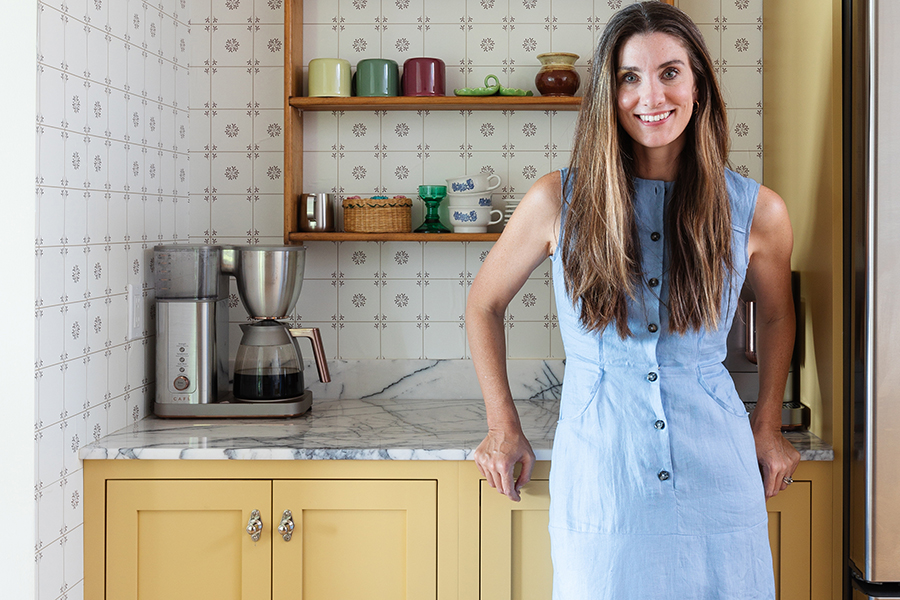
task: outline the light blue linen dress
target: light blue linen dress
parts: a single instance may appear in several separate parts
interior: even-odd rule
[[[671,335],[668,328],[668,263],[663,209],[672,187],[670,183],[635,179],[636,209],[644,278],[637,300],[629,302],[629,326],[634,336],[622,341],[612,324],[603,334],[589,332],[580,325],[579,310],[566,295],[559,250],[552,257],[554,293],[567,358],[558,426],[552,450],[550,524],[554,600],[632,599],[701,600],[770,600],[776,598],[764,495],[749,418],[724,365],[727,337],[748,263],[747,241],[760,184],[727,170],[726,177],[732,207],[734,273],[730,292],[723,295],[721,321],[717,330]]]

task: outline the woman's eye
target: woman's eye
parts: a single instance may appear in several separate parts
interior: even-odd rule
[[[633,83],[637,81],[638,80],[637,76],[633,73],[628,73],[623,76],[622,81],[625,83]]]
[[[674,68],[670,68],[670,69],[665,70],[663,74],[664,78],[669,79],[674,79],[678,74],[678,70]]]

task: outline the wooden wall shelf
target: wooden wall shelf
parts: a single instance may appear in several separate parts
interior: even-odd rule
[[[552,97],[534,96],[530,97],[500,96],[475,97],[471,96],[411,97],[402,96],[398,97],[295,97],[289,97],[289,105],[304,111],[308,111],[403,110],[555,110],[577,111],[581,105],[581,97]]]
[[[285,0],[284,54],[285,58],[284,81],[284,243],[289,244],[302,244],[307,241],[321,240],[326,241],[495,241],[500,237],[498,233],[475,234],[413,234],[306,233],[298,231],[297,200],[304,191],[303,176],[303,113],[310,111],[419,111],[486,110],[579,111],[582,97],[505,96],[377,97],[311,98],[302,96],[303,34],[303,0]]]
[[[434,241],[459,242],[466,241],[493,242],[500,238],[500,233],[459,233],[437,234],[411,233],[357,233],[335,232],[291,232],[288,237],[288,242],[292,244],[300,244],[310,241],[339,241],[343,242],[358,241]]]

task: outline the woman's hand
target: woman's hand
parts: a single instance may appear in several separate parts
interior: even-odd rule
[[[800,454],[784,436],[778,428],[760,426],[753,429],[758,461],[762,473],[766,500],[773,497],[787,488],[788,484],[784,479],[791,477],[800,462]]]
[[[514,501],[520,501],[519,489],[530,480],[535,461],[535,456],[530,444],[520,429],[501,430],[492,428],[475,451],[474,460],[480,472],[486,479],[489,485]],[[519,477],[514,481],[514,471],[516,463],[522,463],[522,467]]]

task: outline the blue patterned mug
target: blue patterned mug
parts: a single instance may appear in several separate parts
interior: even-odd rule
[[[451,224],[455,233],[483,233],[487,231],[487,226],[497,224],[503,220],[503,212],[494,208],[477,206],[455,206],[450,208],[449,215]],[[495,212],[497,217],[493,218]]]
[[[469,175],[447,179],[448,194],[469,193],[474,193],[494,190],[500,185],[501,181],[500,177],[496,174],[481,173],[473,175]]]
[[[448,194],[447,197],[449,207],[466,206],[477,206],[490,208],[492,205],[492,196],[490,190],[485,192]]]

